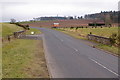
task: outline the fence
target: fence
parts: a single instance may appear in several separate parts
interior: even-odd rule
[[[10,41],[15,38],[19,38],[23,36],[25,36],[25,31],[20,31],[16,32],[12,32],[14,33],[10,35],[5,36],[7,37],[2,37],[2,42]]]
[[[111,42],[109,38],[98,36],[90,34],[88,34],[87,37],[89,40],[97,41],[97,42],[108,45],[111,45]]]
[[[13,34],[15,38],[19,38],[23,36],[25,36],[25,31],[17,31],[19,32],[14,32]]]

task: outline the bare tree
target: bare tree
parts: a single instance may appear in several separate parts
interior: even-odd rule
[[[16,23],[16,20],[15,19],[11,19],[10,23],[13,23],[11,24]]]

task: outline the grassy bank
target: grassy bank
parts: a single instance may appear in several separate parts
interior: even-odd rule
[[[30,32],[34,32],[35,35],[40,34],[41,34],[40,30],[32,28],[29,29],[31,30],[27,30],[26,33],[28,35],[32,33]]]
[[[13,32],[15,32],[19,31],[24,30],[23,28],[15,25],[16,24],[3,23],[2,26],[2,37],[5,37],[9,35],[13,34]],[[31,34],[32,31],[36,33],[34,34],[40,34],[41,33],[40,30],[30,28],[30,30],[28,30],[27,29],[26,34]]]
[[[86,34],[90,34],[90,32],[94,35],[96,35],[105,37],[109,37],[113,34],[111,33],[117,33],[118,35],[118,27],[110,27],[112,28],[107,27],[99,28],[101,27],[97,28],[80,28],[76,30],[76,28],[71,29],[69,28],[62,28],[54,29],[62,32],[64,32],[64,33],[76,38],[80,39],[87,40],[86,36],[88,35]],[[118,53],[118,47],[113,46],[109,46],[97,43],[99,44],[95,47],[111,52],[116,55],[120,55]]]
[[[2,49],[2,72],[3,76],[1,77],[6,78],[49,78],[48,70],[47,70],[45,58],[43,48],[42,40],[30,40],[26,39],[28,40],[22,39],[13,39],[12,41],[8,42],[3,42]],[[2,27],[3,28],[2,33],[4,38],[5,37],[8,35],[10,35],[17,31],[23,30],[24,29],[20,27],[13,24],[4,23]],[[26,34],[30,34],[31,31],[34,31],[36,35],[41,33],[39,30],[35,29],[31,29],[27,31]]]
[[[19,39],[18,41],[18,39],[8,44],[6,44],[1,48],[3,49],[2,52],[3,57],[2,60],[3,78],[42,78],[46,77],[47,79],[48,75],[47,68],[45,63],[45,59],[43,50],[42,41],[30,40],[23,40]]]
[[[6,23],[2,23],[2,37],[6,37],[7,36],[13,34],[13,32],[20,31],[24,29],[20,27],[13,24]]]

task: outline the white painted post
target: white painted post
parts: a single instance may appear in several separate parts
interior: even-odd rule
[[[34,32],[31,32],[32,35],[34,35]]]

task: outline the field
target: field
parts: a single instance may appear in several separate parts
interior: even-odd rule
[[[27,24],[34,27],[53,27],[53,23],[58,23],[61,25],[58,27],[75,27],[84,26],[88,26],[88,23],[93,22],[95,21],[93,20],[87,20],[81,19],[83,20],[57,20],[43,21],[29,22],[22,22],[22,24]],[[98,22],[99,22],[99,21],[98,20]]]
[[[110,27],[105,27],[101,28],[100,27],[96,28],[80,28],[76,30],[76,28],[71,29],[69,28],[59,28],[62,30],[68,31],[74,33],[75,34],[79,34],[84,36],[88,36],[86,35],[91,33],[90,32],[94,35],[96,35],[109,38],[112,34],[113,33],[119,34],[118,33],[118,27],[114,27],[108,28]]]
[[[86,34],[90,34],[90,32],[94,35],[103,36],[104,37],[108,37],[109,38],[112,34],[113,33],[119,34],[118,33],[118,27],[110,27],[112,28],[107,27],[99,28],[101,27],[97,28],[80,28],[76,30],[76,28],[71,29],[69,28],[58,28],[54,30],[58,30],[67,34],[71,36],[76,38],[81,39],[87,40],[86,36],[88,35]],[[105,50],[111,52],[115,55],[119,55],[118,52],[118,47],[113,46],[109,46],[97,43],[98,45],[95,47],[97,48]]]
[[[3,78],[49,78],[49,76],[46,64],[43,48],[42,40],[36,40],[20,39],[13,39],[12,41],[8,42],[3,42],[2,45],[2,72]],[[10,35],[14,32],[21,30],[23,30],[22,28],[12,24],[4,23],[3,24],[2,29],[3,27],[2,34],[3,32],[3,37],[7,37],[5,36]],[[28,34],[30,34],[31,31],[34,31],[36,35],[37,34],[38,34],[42,33],[38,30],[34,29],[30,29],[30,31],[25,32]]]

